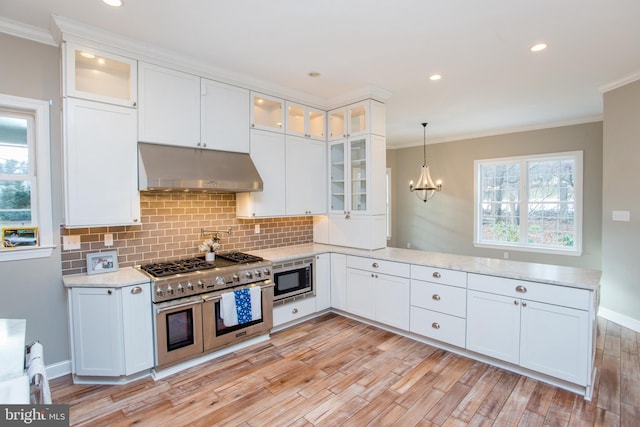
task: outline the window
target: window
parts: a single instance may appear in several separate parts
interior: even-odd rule
[[[39,240],[38,245],[4,249],[0,253],[0,261],[50,256],[53,247],[51,193],[50,189],[49,126],[49,102],[15,97],[6,95],[0,95],[0,228],[6,229],[29,227],[38,227]]]
[[[540,155],[475,161],[476,191],[475,216],[476,220],[475,233],[475,245],[480,246],[530,251],[581,255],[582,211],[582,151]]]

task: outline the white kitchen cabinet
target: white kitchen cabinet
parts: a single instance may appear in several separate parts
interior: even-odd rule
[[[101,50],[68,42],[64,42],[63,50],[64,55],[63,62],[63,93],[67,96],[129,107],[137,107],[137,61]]]
[[[140,205],[138,188],[137,164],[136,125],[137,121],[135,109],[73,98],[66,98],[64,104],[64,151],[65,227],[80,227],[114,225],[131,225],[140,223]]]
[[[149,369],[154,365],[152,311],[150,302],[152,298],[150,294],[151,290],[150,284],[144,283],[136,285],[125,287],[121,289],[123,338],[124,348],[124,375],[129,375]]]
[[[250,90],[202,78],[201,83],[201,141],[204,148],[226,151],[249,153],[250,149]]]
[[[327,113],[318,109],[287,101],[285,102],[286,110],[286,134],[292,135],[324,141],[326,141],[326,121]]]
[[[295,322],[296,323],[303,320],[305,318],[312,315],[317,311],[316,304],[316,297],[309,297],[307,298],[297,299],[291,302],[284,304],[275,305],[273,311],[273,323],[274,327],[277,327],[287,323]]]
[[[334,308],[345,311],[347,310],[347,273],[346,254],[331,253],[331,306]]]
[[[86,376],[120,376],[123,372],[123,353],[121,304],[118,298],[118,290],[114,288],[72,288],[70,293],[71,322],[73,345],[72,371],[75,375]]]
[[[479,275],[470,273],[467,309],[467,349],[586,387],[591,379],[589,363],[590,350],[594,344],[591,340],[594,324],[590,321],[589,312],[591,304],[589,291],[581,289]]]
[[[316,310],[320,311],[328,309],[331,307],[331,254],[327,253],[315,256],[315,269],[316,303]]]
[[[252,104],[251,111],[251,128],[276,132],[280,133],[284,133],[284,110],[285,100],[255,92],[251,92],[251,100]]]
[[[404,330],[409,330],[410,285],[409,274],[409,265],[400,263],[366,258],[347,256],[347,312]]]
[[[150,284],[147,282],[121,288],[73,287],[69,291],[70,322],[72,341],[72,369],[75,377],[123,377],[150,369],[153,365],[153,336],[150,297]]]
[[[171,69],[139,61],[139,79],[138,83],[139,97],[138,115],[139,119],[139,141],[180,146],[195,147],[202,147],[200,129],[201,107],[200,109],[201,93],[200,77]]]
[[[326,142],[312,140],[286,135],[285,171],[286,181],[285,185],[286,193],[286,215],[292,216],[299,215],[317,215],[327,213],[325,196],[327,187],[326,172]]]
[[[385,108],[384,104],[370,99],[332,110],[328,112],[328,138],[330,141],[368,134],[375,134],[381,136],[386,136],[385,115]]]
[[[238,217],[245,218],[270,217],[285,215],[285,202],[286,198],[285,191],[285,135],[273,132],[258,130],[251,130],[251,157],[263,181],[263,191],[259,192],[237,193],[236,198],[236,213]]]

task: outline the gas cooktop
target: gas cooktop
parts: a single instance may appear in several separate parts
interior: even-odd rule
[[[245,264],[263,261],[263,258],[240,252],[231,252],[227,253],[216,254],[216,259],[212,262],[207,262],[203,256],[164,262],[145,264],[139,268],[154,277],[166,277],[178,274],[182,274],[205,270],[235,266],[239,264]]]

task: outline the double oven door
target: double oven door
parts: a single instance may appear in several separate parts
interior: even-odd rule
[[[225,326],[220,316],[220,303],[222,294],[231,290],[220,291],[172,301],[156,304],[154,324],[156,339],[155,358],[157,367],[163,367],[189,359],[260,334],[268,333],[273,328],[273,283],[269,280],[252,285],[261,287],[261,301],[262,315],[260,319],[230,327]]]

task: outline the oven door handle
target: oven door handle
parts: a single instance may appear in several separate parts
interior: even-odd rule
[[[218,296],[210,296],[204,297],[202,298],[204,302],[207,302],[212,301],[216,302],[220,300],[221,300],[221,295],[216,295]]]
[[[179,304],[156,309],[156,314],[159,314],[163,312],[172,310],[180,308],[202,304],[202,301],[193,301],[180,304]]]

